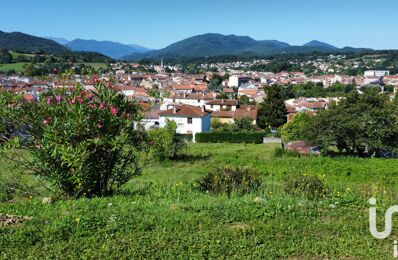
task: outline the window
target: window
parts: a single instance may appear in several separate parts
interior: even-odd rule
[[[190,124],[192,124],[192,118],[190,117],[187,118],[187,123]]]

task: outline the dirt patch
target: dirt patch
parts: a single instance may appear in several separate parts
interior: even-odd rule
[[[248,229],[249,227],[250,226],[244,223],[238,222],[240,223],[236,223],[228,226],[231,230],[243,230],[243,231]]]
[[[16,225],[24,222],[31,219],[31,217],[22,216],[4,215],[0,214],[0,225],[1,227],[8,226]]]

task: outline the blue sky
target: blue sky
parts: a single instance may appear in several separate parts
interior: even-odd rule
[[[338,47],[350,46],[357,47],[368,47],[378,49],[398,49],[398,0],[206,0],[80,0],[0,0],[1,11],[0,18],[0,30],[8,32],[19,31],[39,36],[48,36],[63,37],[69,40],[77,38],[116,41],[124,43],[134,43],[153,48],[161,48],[186,37],[209,32],[214,32],[226,34],[247,35],[257,40],[276,39],[296,45],[300,45],[314,39],[327,42]]]

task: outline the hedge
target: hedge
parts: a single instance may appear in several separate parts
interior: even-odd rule
[[[178,136],[180,136],[187,142],[192,142],[193,138],[193,135],[191,134],[178,134]]]
[[[201,133],[196,133],[195,138],[196,142],[203,143],[255,143],[260,144],[258,143],[263,143],[263,138],[265,134],[262,132],[205,132]]]

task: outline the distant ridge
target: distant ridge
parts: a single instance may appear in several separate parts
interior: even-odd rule
[[[147,58],[158,58],[162,57],[169,58],[183,57],[190,58],[229,55],[241,55],[266,56],[285,53],[288,54],[294,54],[316,52],[354,52],[368,50],[372,49],[346,47],[341,49],[327,43],[314,40],[307,43],[302,46],[293,46],[287,43],[275,40],[265,40],[257,41],[247,36],[225,35],[214,33],[209,33],[190,37],[174,43],[162,49],[139,54],[126,55],[121,59],[131,61]]]
[[[86,51],[97,52],[106,55],[115,59],[118,59],[126,55],[131,54],[144,53],[150,49],[137,45],[133,44],[129,45],[116,42],[108,41],[86,40],[82,39],[76,39],[69,42],[65,45],[69,48],[74,51]]]
[[[8,33],[0,31],[0,48],[16,51],[35,52],[39,51],[43,51],[49,53],[57,53],[69,51],[66,47],[52,40],[34,36],[19,32],[14,32]]]
[[[321,42],[322,41],[313,40],[309,42],[303,45],[303,46],[310,47],[323,47],[333,49],[338,49],[338,48],[334,46],[327,43]]]
[[[66,45],[69,41],[66,39],[62,37],[44,37],[44,38],[55,41],[56,42],[62,45]]]

